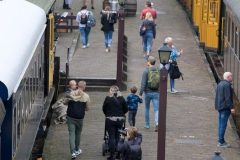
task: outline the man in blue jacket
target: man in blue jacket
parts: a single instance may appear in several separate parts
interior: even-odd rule
[[[217,85],[215,101],[215,109],[219,112],[219,116],[218,135],[218,147],[230,147],[230,144],[227,143],[224,138],[226,127],[227,129],[227,124],[229,116],[230,116],[231,112],[234,112],[233,105],[233,91],[231,86],[232,78],[232,73],[230,72],[225,72],[223,75],[223,80],[218,83],[220,84]]]

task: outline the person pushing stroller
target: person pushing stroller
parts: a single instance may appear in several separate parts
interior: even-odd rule
[[[119,130],[122,129],[123,124],[125,121],[125,115],[128,111],[128,107],[126,102],[123,96],[122,97],[118,87],[114,85],[115,86],[111,86],[109,92],[109,96],[106,96],[105,100],[104,101],[102,109],[104,114],[106,118],[106,131],[108,132],[109,138],[108,142],[109,147],[110,155],[107,159],[108,160],[115,160],[115,153],[117,149],[117,145],[120,137]]]

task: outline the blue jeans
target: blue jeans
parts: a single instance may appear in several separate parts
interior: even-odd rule
[[[175,87],[175,80],[170,78],[170,89],[172,92]]]
[[[149,30],[148,29],[143,37],[143,48],[144,52],[150,52],[152,49],[153,33],[153,31]]]
[[[80,27],[80,36],[82,38],[80,38],[83,46],[84,44],[86,46],[88,43],[88,37],[91,30],[91,28],[89,27]]]
[[[128,121],[130,126],[135,126],[135,119],[137,112],[137,110],[129,110],[128,113]]]
[[[149,118],[150,102],[152,101],[154,109],[154,120],[155,126],[158,125],[158,118],[159,102],[159,93],[157,92],[145,92],[144,103],[145,101],[145,125],[148,126],[150,125]]]
[[[225,141],[224,137],[227,126],[228,119],[231,113],[231,110],[223,110],[219,111],[219,119],[218,134],[218,142],[222,144],[222,143],[226,142]]]
[[[105,46],[106,48],[111,46],[112,42],[112,39],[113,31],[107,31],[109,32],[104,32],[105,42]]]
[[[80,138],[82,130],[83,124],[83,119],[75,119],[67,116],[67,124],[69,133],[69,137],[70,151],[72,154],[74,151],[75,150],[79,150],[80,142]]]

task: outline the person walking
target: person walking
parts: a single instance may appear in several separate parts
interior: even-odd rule
[[[128,112],[128,121],[130,126],[135,126],[136,118],[135,118],[137,113],[138,107],[138,103],[142,103],[142,99],[137,95],[136,96],[137,88],[138,87],[134,86],[130,89],[131,93],[127,96]]]
[[[94,0],[91,0],[91,9],[95,9],[94,6]],[[86,5],[87,7],[87,0],[83,0],[83,5]]]
[[[143,45],[144,57],[147,59],[149,56],[152,49],[153,39],[154,38],[155,40],[156,32],[156,26],[153,20],[153,18],[150,12],[147,12],[145,18],[146,19],[142,22],[141,29],[142,30],[144,30],[144,34],[142,34],[143,40]]]
[[[117,148],[117,142],[118,144],[120,134],[119,133],[119,129],[122,129],[123,124],[125,120],[125,114],[127,113],[128,109],[127,104],[123,96],[122,97],[118,87],[114,85],[115,86],[111,86],[109,92],[109,96],[106,96],[106,97],[103,104],[102,109],[106,119],[106,128],[105,126],[107,133],[108,131],[109,138],[109,142],[108,140],[110,155],[107,159],[110,160],[115,160],[115,156],[114,154]]]
[[[67,113],[67,123],[69,134],[69,138],[70,150],[72,159],[74,159],[79,155],[83,152],[82,151],[80,148],[80,139],[83,126],[83,121],[85,114],[85,110],[86,112],[89,108],[90,99],[88,94],[84,92],[86,86],[86,82],[84,81],[80,81],[78,84],[78,88],[77,90],[73,90],[69,93],[68,97],[65,102],[66,103],[68,104]]]
[[[168,37],[166,38],[165,39],[165,43],[167,43],[167,45],[172,51],[170,55],[170,61],[169,59],[170,64],[169,71],[169,75],[170,75],[173,68],[173,65],[177,65],[177,58],[181,56],[183,53],[183,49],[179,49],[181,50],[179,52],[173,44],[173,39],[172,37]],[[171,75],[170,77],[170,93],[175,93],[179,92],[175,89],[175,80],[171,78]]]
[[[77,13],[76,20],[79,24],[80,36],[82,37],[80,37],[82,44],[82,48],[84,49],[90,46],[90,44],[88,42],[88,37],[91,30],[91,27],[87,26],[87,23],[89,15],[93,15],[93,13],[92,12],[87,10],[87,6],[85,5],[81,7],[81,10]]]
[[[121,135],[120,137],[121,137],[118,143],[118,149],[117,147],[118,152],[122,155],[122,160],[141,160],[142,158],[142,151],[141,147],[142,139],[142,134],[138,131],[136,127],[130,127],[125,129],[127,135]],[[128,138],[125,141],[125,136]]]
[[[141,86],[139,94],[141,96],[142,96],[144,92],[145,115],[145,124],[144,128],[149,129],[150,127],[149,115],[150,105],[151,100],[153,105],[154,111],[154,118],[155,130],[157,133],[158,129],[158,117],[159,99],[159,82],[160,74],[159,70],[156,66],[155,64],[156,60],[155,57],[151,56],[149,56],[148,61],[148,67],[146,67],[142,75]]]
[[[63,0],[63,9],[71,9],[70,6],[72,4],[72,0]]]
[[[106,6],[104,10],[102,10],[101,15],[102,13],[101,20],[102,27],[101,29],[104,33],[105,42],[106,52],[110,52],[110,50],[112,43],[112,38],[114,30],[114,25],[117,21],[117,16],[115,12],[111,11],[110,10],[110,6]]]
[[[146,1],[145,8],[141,11],[140,15],[140,19],[143,20],[145,19],[147,13],[150,12],[154,20],[155,21],[157,17],[157,12],[153,7],[153,3],[150,1]]]
[[[218,147],[230,147],[230,144],[227,143],[224,138],[225,133],[227,126],[228,119],[232,111],[233,114],[235,111],[233,107],[233,90],[231,86],[232,78],[232,73],[230,72],[225,72],[223,75],[223,80],[220,81],[217,86],[216,91],[215,104],[215,108],[218,112],[219,113],[218,124]]]

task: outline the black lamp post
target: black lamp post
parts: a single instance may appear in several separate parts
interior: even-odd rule
[[[167,95],[167,82],[168,72],[165,66],[169,61],[171,52],[172,51],[169,47],[168,48],[166,43],[164,43],[164,45],[160,48],[158,50],[159,58],[160,62],[163,66],[163,67],[160,71],[160,77],[159,94],[160,92],[159,101],[159,106],[158,125],[158,141],[157,156],[157,160],[165,160],[165,147],[166,129],[166,113]]]

